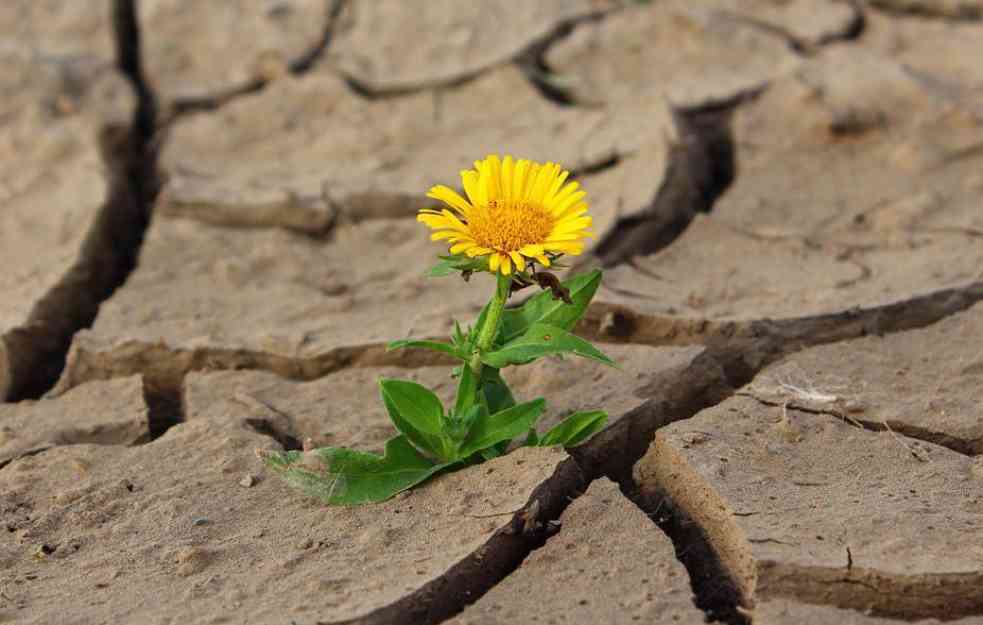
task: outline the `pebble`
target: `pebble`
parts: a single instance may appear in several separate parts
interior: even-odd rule
[[[245,475],[239,482],[240,485],[246,488],[252,487],[257,481],[255,476],[251,475]]]

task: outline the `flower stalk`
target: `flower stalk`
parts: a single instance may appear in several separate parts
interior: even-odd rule
[[[480,378],[482,367],[481,356],[482,352],[489,351],[498,332],[502,314],[511,290],[511,276],[497,273],[496,291],[489,304],[485,322],[478,336],[469,364],[473,372]]]

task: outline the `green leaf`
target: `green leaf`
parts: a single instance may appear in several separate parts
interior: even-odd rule
[[[601,283],[602,273],[600,269],[594,271],[576,276],[561,283],[569,291],[572,304],[567,304],[560,300],[553,299],[551,291],[544,291],[530,298],[520,308],[506,309],[503,313],[500,335],[502,342],[507,342],[523,334],[535,323],[543,323],[558,327],[571,332],[582,316]]]
[[[339,448],[325,447],[306,452],[293,451],[283,452],[263,451],[260,455],[265,464],[292,486],[331,505],[352,505],[379,502],[422,482],[438,471],[454,463],[437,464],[420,454],[405,436],[401,435],[387,441],[384,456]]]
[[[490,305],[490,303],[484,306],[480,312],[473,328],[469,330],[468,337],[468,344],[469,352],[473,350],[478,337],[486,321]]]
[[[536,445],[546,447],[546,446],[561,445],[565,447],[574,447],[605,427],[608,416],[605,411],[587,411],[572,414],[541,437]]]
[[[484,396],[490,415],[510,408],[516,404],[514,397],[505,380],[502,378],[499,370],[491,367],[482,367],[482,382],[481,391]]]
[[[617,366],[612,360],[585,340],[572,334],[561,328],[542,323],[535,323],[522,335],[507,343],[497,350],[481,354],[482,363],[498,368],[514,364],[526,364],[544,355],[563,353],[571,353],[598,361],[611,366]]]
[[[379,384],[384,400],[390,400],[398,410],[401,417],[409,421],[414,427],[428,434],[439,434],[441,421],[443,414],[443,407],[438,397],[431,391],[425,387],[412,381],[380,378]]]
[[[474,404],[465,413],[447,415],[444,420],[443,437],[445,442],[444,453],[440,455],[446,460],[458,458],[458,447],[467,437],[472,428],[472,424],[479,420],[487,417],[487,410],[483,404]]]
[[[487,256],[476,257],[472,258],[462,254],[454,255],[440,256],[440,261],[433,266],[426,274],[427,277],[442,277],[459,272],[473,272],[486,271],[489,269]]]
[[[454,333],[452,338],[452,342],[455,348],[459,350],[463,348],[466,344],[467,338],[462,330],[460,325],[457,320],[454,320]]]
[[[442,259],[428,270],[425,275],[427,277],[444,277],[452,274],[458,271],[453,265],[452,263],[444,259]]]
[[[484,460],[491,460],[495,458],[500,457],[502,454],[495,445],[481,450],[478,452]]]
[[[459,456],[463,458],[502,442],[506,442],[527,431],[534,426],[536,421],[544,411],[546,404],[544,399],[540,398],[514,406],[508,409],[475,421],[467,438],[459,451]]]
[[[464,359],[456,349],[454,345],[436,341],[422,340],[408,340],[399,340],[388,343],[386,347],[386,351],[391,351],[404,348],[421,348],[444,353],[454,357]]]
[[[445,445],[442,434],[441,422],[443,415],[443,408],[439,399],[431,391],[413,382],[383,378],[379,380],[380,392],[385,406],[397,430],[405,435],[411,442],[422,450],[438,457],[444,457]]]
[[[528,433],[523,445],[526,446],[538,446],[540,438],[539,440],[538,434],[534,428],[531,428]]]
[[[463,415],[479,402],[478,394],[479,378],[466,363],[462,368],[458,384],[457,393],[454,410],[454,414],[459,415]]]

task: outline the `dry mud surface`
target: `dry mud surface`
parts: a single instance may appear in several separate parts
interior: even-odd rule
[[[253,2],[11,0],[0,7],[0,263],[0,623],[297,624],[702,623],[789,625],[983,624],[983,15],[983,3],[969,0],[538,1],[518,12],[510,0],[407,2],[392,0],[288,0]],[[298,496],[264,471],[252,451],[332,444],[377,451],[392,431],[376,395],[378,377],[411,378],[452,396],[451,363],[426,353],[385,351],[387,340],[448,336],[452,317],[470,321],[490,292],[490,280],[423,279],[437,247],[413,218],[430,184],[455,182],[457,171],[491,151],[559,162],[571,168],[589,193],[597,234],[577,267],[605,267],[604,283],[579,329],[623,365],[615,371],[585,361],[549,360],[506,374],[519,396],[549,398],[545,429],[576,409],[606,408],[609,426],[575,450],[529,449],[437,479],[380,505],[330,509]]]

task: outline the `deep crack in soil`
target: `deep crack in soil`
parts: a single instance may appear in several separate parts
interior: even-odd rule
[[[490,589],[521,566],[523,560],[533,551],[543,546],[555,530],[553,524],[576,497],[586,489],[588,484],[576,462],[569,458],[559,464],[553,476],[535,490],[524,507],[515,513],[508,527],[495,533],[483,547],[455,565],[443,575],[392,604],[361,617],[343,621],[318,621],[323,625],[436,625],[458,614],[466,607],[479,599]]]
[[[595,253],[602,266],[609,267],[629,261],[632,257],[653,254],[671,245],[685,230],[696,214],[710,212],[716,199],[725,192],[733,180],[737,169],[736,154],[731,127],[731,116],[741,100],[695,110],[676,110],[676,121],[679,131],[679,141],[672,149],[665,179],[656,196],[637,216],[620,219],[610,231],[599,241]]]
[[[40,397],[54,385],[64,368],[66,355],[76,332],[92,324],[102,303],[122,284],[136,265],[144,234],[149,224],[153,203],[161,184],[157,163],[158,146],[155,141],[157,102],[144,77],[140,53],[140,34],[133,1],[117,0],[112,4],[117,68],[128,78],[138,100],[131,124],[127,128],[109,124],[101,129],[98,139],[107,177],[107,197],[83,242],[76,262],[51,290],[36,304],[25,324],[0,337],[0,399],[15,401]]]

